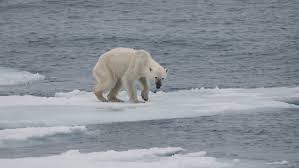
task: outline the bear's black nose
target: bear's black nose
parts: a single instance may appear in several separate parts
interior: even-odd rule
[[[161,85],[162,85],[161,82],[156,82],[156,88],[159,89],[160,89]]]
[[[159,80],[156,80],[155,84],[156,82],[156,88],[159,89],[160,89],[160,88],[162,84],[161,80],[157,79]]]

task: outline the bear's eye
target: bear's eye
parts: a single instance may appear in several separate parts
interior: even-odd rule
[[[149,68],[149,71],[152,71],[152,68]]]
[[[155,77],[156,80],[158,77]]]

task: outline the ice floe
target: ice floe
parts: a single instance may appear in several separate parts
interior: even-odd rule
[[[12,85],[25,84],[29,83],[33,81],[42,80],[46,77],[38,73],[35,73],[35,74],[25,71],[21,71],[9,68],[0,67],[0,86],[7,86]]]
[[[82,125],[114,122],[133,121],[178,118],[206,116],[222,113],[238,113],[242,112],[271,111],[276,109],[293,108],[298,108],[299,106],[289,101],[295,102],[299,100],[299,87],[288,88],[286,87],[280,87],[278,88],[235,89],[200,89],[182,90],[170,92],[163,92],[151,93],[149,102],[140,104],[124,103],[106,103],[98,102],[93,93],[89,92],[76,90],[66,93],[58,93],[53,97],[41,97],[29,95],[19,96],[21,95],[0,96],[0,128],[13,128],[18,127],[41,126],[74,125]],[[120,97],[126,100],[128,95],[124,92],[121,92]]]
[[[86,130],[86,127],[84,126],[70,126],[72,127],[64,126],[57,126],[55,127],[28,127],[24,128],[8,129],[4,129],[0,130],[0,141],[11,140],[25,140],[31,138],[38,138],[46,136],[49,136],[57,134],[66,134],[76,132],[81,132]]]

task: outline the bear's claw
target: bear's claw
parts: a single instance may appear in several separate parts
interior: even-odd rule
[[[144,91],[142,91],[141,94],[142,99],[146,101],[148,101],[148,92]]]
[[[95,94],[98,100],[102,102],[108,102],[108,100],[102,96],[103,95],[99,92],[95,92]]]
[[[144,101],[148,101],[148,98],[145,98],[143,95],[142,98]]]

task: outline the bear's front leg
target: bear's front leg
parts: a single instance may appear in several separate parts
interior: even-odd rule
[[[134,86],[134,80],[129,80],[131,79],[124,78],[124,81],[126,89],[128,93],[129,99],[130,102],[137,103],[144,103],[143,101],[139,101],[137,97],[136,90],[136,88]]]
[[[149,88],[148,83],[146,79],[147,78],[141,77],[139,80],[143,87],[143,89],[141,93],[141,98],[142,96],[143,100],[148,101],[149,97]]]

